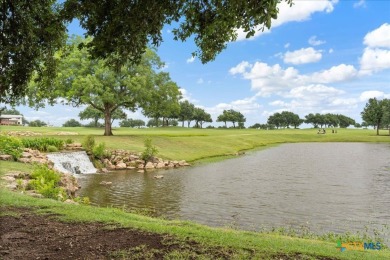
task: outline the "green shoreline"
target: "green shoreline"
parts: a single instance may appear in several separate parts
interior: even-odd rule
[[[58,214],[61,220],[71,222],[100,222],[139,229],[156,233],[166,233],[181,239],[190,238],[204,245],[226,248],[234,251],[234,257],[238,259],[245,259],[249,251],[254,253],[250,256],[259,259],[271,259],[281,254],[292,259],[298,255],[303,259],[316,259],[320,258],[329,259],[390,259],[390,249],[359,251],[338,252],[335,241],[324,241],[317,239],[306,239],[281,235],[276,233],[261,233],[236,230],[225,228],[214,228],[187,221],[171,221],[129,213],[119,209],[111,208],[102,208],[85,205],[71,205],[48,199],[39,199],[15,192],[12,192],[1,186],[0,191],[0,206],[9,210],[0,214],[14,214],[8,207],[27,207],[32,208],[39,214]],[[118,136],[110,137],[99,136],[101,129],[93,129],[51,128],[35,129],[23,127],[17,131],[43,131],[48,135],[57,131],[76,131],[80,134],[76,136],[59,136],[59,138],[71,138],[79,142],[86,134],[94,134],[97,142],[104,141],[109,148],[114,147],[124,149],[132,146],[142,151],[142,142],[144,138],[151,137],[158,148],[162,157],[169,158],[179,154],[187,156],[182,158],[197,164],[226,159],[226,154],[233,154],[243,150],[253,151],[284,143],[307,142],[381,142],[390,143],[390,138],[387,131],[381,132],[384,136],[375,136],[374,130],[339,130],[338,134],[324,136],[316,135],[313,129],[297,130],[292,129],[271,131],[249,130],[222,130],[212,129],[208,130],[186,129],[140,129],[118,130],[114,132]],[[29,171],[31,166],[13,162],[0,162],[0,176],[11,170]],[[168,144],[176,150],[166,153]],[[203,151],[202,144],[209,143]],[[112,142],[107,143],[108,138],[112,138]],[[186,153],[188,149],[192,150],[191,154]],[[7,129],[7,131],[17,130],[15,128]],[[199,159],[190,160],[195,157]]]

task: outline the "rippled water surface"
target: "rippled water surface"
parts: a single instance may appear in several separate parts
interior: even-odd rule
[[[364,226],[379,227],[385,224],[390,224],[390,144],[352,143],[301,143],[299,144],[286,144],[250,154],[234,159],[202,166],[149,172],[144,174],[128,171],[83,176],[79,181],[82,187],[80,195],[89,197],[92,202],[101,206],[116,206],[130,208],[145,208],[155,210],[157,214],[170,218],[192,220],[204,224],[217,226],[228,225],[236,225],[244,229],[258,229],[264,227],[285,226],[298,227],[305,226],[314,231],[337,232],[364,230]],[[102,181],[112,181],[112,186],[98,185]],[[164,175],[163,179],[152,178],[155,174]]]

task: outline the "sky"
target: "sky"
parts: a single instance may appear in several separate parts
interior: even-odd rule
[[[301,118],[310,113],[334,113],[346,115],[361,123],[362,119],[360,114],[369,98],[390,98],[390,0],[295,0],[292,9],[284,2],[280,3],[278,19],[272,21],[272,28],[263,32],[259,31],[254,37],[247,39],[242,31],[238,30],[238,40],[229,43],[224,51],[218,55],[214,61],[204,64],[190,54],[197,49],[191,38],[184,42],[174,41],[172,31],[175,25],[166,25],[163,30],[164,41],[158,49],[158,54],[165,63],[164,70],[170,73],[172,80],[177,82],[185,99],[210,113],[216,127],[223,124],[214,122],[224,109],[232,109],[242,112],[246,118],[245,126],[250,126],[256,123],[266,123],[269,116],[277,112],[290,111],[298,114]],[[29,120],[39,119],[55,126],[60,126],[66,121],[72,118],[79,120],[78,113],[83,109],[60,105],[37,110],[21,106],[16,108]],[[68,26],[69,34],[83,34],[76,21]],[[128,118],[145,120],[140,110],[134,113],[128,112]]]

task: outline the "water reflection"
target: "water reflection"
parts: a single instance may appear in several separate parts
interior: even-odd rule
[[[146,173],[124,172],[87,176],[80,180],[82,186],[81,195],[90,197],[91,201],[102,206],[120,206],[154,209],[161,215],[171,218],[187,219],[210,225],[220,226],[234,223],[243,229],[257,229],[261,227],[282,226],[291,226],[295,227],[306,226],[315,231],[328,231],[343,232],[349,230],[364,230],[364,225],[379,226],[390,223],[390,144],[350,143],[302,143],[300,144],[286,144],[227,161],[196,167],[158,171],[166,177],[159,180],[152,178],[157,172]],[[102,181],[110,181],[114,183],[110,186],[98,185]]]

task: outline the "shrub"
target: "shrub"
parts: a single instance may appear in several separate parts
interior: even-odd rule
[[[22,139],[23,146],[27,148],[34,149],[44,152],[48,151],[48,148],[49,146],[53,146],[57,148],[57,150],[58,150],[62,149],[64,145],[64,141],[59,139],[51,138],[35,138],[31,139]]]
[[[86,136],[83,142],[83,146],[86,151],[88,152],[92,152],[94,147],[95,147],[95,140],[93,136],[91,135],[87,135],[89,136]]]
[[[105,143],[99,143],[98,145],[93,148],[92,153],[95,158],[99,158],[100,159],[104,157],[105,153]]]
[[[156,147],[152,145],[152,140],[150,139],[145,139],[144,143],[145,149],[142,153],[141,158],[145,161],[150,161],[158,152],[158,151]]]
[[[47,151],[50,152],[58,152],[58,148],[54,146],[51,145],[47,147]]]
[[[72,144],[73,142],[73,140],[69,138],[67,139],[66,139],[65,143],[68,144]]]
[[[35,165],[33,170],[30,176],[32,180],[29,183],[29,188],[35,190],[39,193],[48,198],[56,199],[61,198],[66,199],[67,197],[65,190],[59,186],[61,175],[57,172],[49,168],[47,165],[42,164],[40,165]]]
[[[13,159],[16,160],[21,156],[22,152],[22,142],[18,139],[14,137],[0,135],[0,154],[3,154],[12,155]]]

